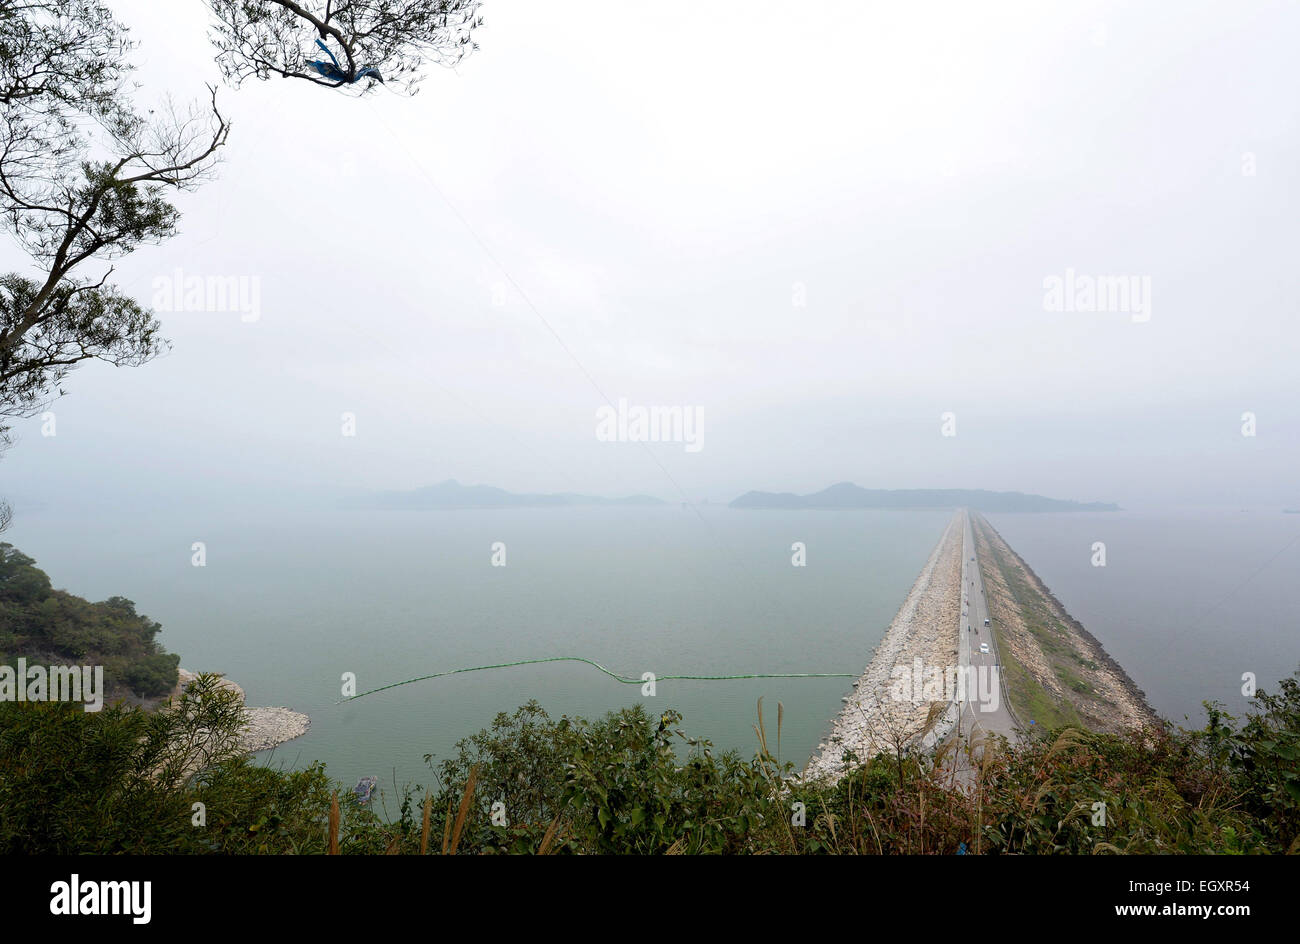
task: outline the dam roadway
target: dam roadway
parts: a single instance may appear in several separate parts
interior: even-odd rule
[[[959,664],[963,671],[969,666],[974,669],[978,684],[976,692],[966,692],[961,704],[957,734],[968,744],[975,743],[988,734],[998,734],[1014,744],[1019,736],[1019,727],[1008,706],[1001,662],[992,626],[984,623],[990,616],[974,538],[970,510],[965,510],[963,526],[962,589],[962,621],[960,627]],[[996,709],[990,710],[993,700],[987,689],[994,680],[997,686]],[[989,652],[980,651],[981,644],[987,645]]]
[[[970,512],[958,508],[864,671],[843,700],[844,706],[804,770],[805,777],[837,779],[847,768],[843,757],[849,751],[861,760],[897,749],[897,736],[927,751],[939,744],[967,743],[993,733],[1017,741],[1017,724],[1007,705],[993,629],[982,624],[989,614],[976,552]],[[936,676],[969,678],[973,669],[978,687],[924,697],[922,680],[907,670],[913,666],[934,669]],[[965,749],[949,753],[957,768],[954,773],[964,782],[972,780]],[[944,717],[937,722],[927,718],[937,699],[943,701]],[[916,678],[906,694],[897,694],[895,685]],[[989,653],[979,652],[981,643],[989,645]],[[997,686],[989,693],[990,680]]]

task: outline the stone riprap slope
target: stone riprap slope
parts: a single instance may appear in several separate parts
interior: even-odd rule
[[[829,734],[805,769],[804,776],[810,779],[837,778],[844,773],[843,753],[850,751],[863,761],[882,751],[892,752],[901,747],[931,747],[946,737],[957,721],[958,705],[948,701],[933,724],[926,726],[935,702],[920,699],[906,700],[892,698],[896,666],[911,668],[918,657],[926,667],[949,667],[957,665],[961,611],[961,566],[965,512],[960,510],[953,518],[850,695]]]
[[[1111,734],[1160,724],[1159,719],[1133,680],[1106,652],[1098,640],[1073,618],[1033,571],[982,516],[975,515],[973,524],[990,610],[995,623],[1003,659],[1008,663],[1008,688],[1013,711],[1026,724],[1045,703],[1054,723],[1077,722],[1090,729]]]

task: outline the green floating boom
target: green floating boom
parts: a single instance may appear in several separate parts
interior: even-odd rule
[[[558,662],[577,662],[591,666],[622,684],[642,684],[644,680],[619,674],[591,660],[578,657],[550,657],[455,669],[414,678],[375,688],[341,700],[335,704],[353,701],[368,695],[414,683],[457,674],[528,665]],[[654,680],[691,680],[710,681],[788,678],[853,678],[857,676],[843,673],[752,673],[725,675],[656,675]]]

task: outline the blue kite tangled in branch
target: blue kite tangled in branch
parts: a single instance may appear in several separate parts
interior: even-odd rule
[[[329,63],[319,60],[313,60],[307,64],[328,80],[343,83],[352,84],[366,77],[372,77],[383,85],[383,79],[378,69],[370,66],[365,67],[352,74],[342,68],[337,59],[327,46],[321,39],[317,39],[316,43],[330,59]]]

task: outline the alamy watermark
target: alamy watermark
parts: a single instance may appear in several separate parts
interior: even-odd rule
[[[84,702],[85,712],[97,712],[103,707],[103,666],[58,666],[28,665],[26,658],[18,657],[16,667],[0,664],[0,701],[34,702],[55,701]]]
[[[1151,315],[1151,277],[1131,275],[1080,275],[1072,268],[1067,268],[1064,276],[1050,275],[1043,279],[1044,296],[1043,305],[1046,312],[1115,312],[1130,313],[1134,322],[1148,322]]]
[[[619,398],[617,409],[610,405],[603,405],[596,410],[596,439],[602,442],[684,442],[686,453],[696,453],[702,450],[702,410],[699,406],[629,405],[626,398]]]
[[[57,916],[71,916],[84,915],[93,916],[116,915],[130,916],[134,925],[149,924],[151,919],[151,880],[105,881],[82,880],[78,873],[72,873],[68,881],[57,881],[51,884],[50,914]]]
[[[920,657],[915,657],[911,665],[897,664],[892,668],[889,694],[891,701],[917,703],[939,701],[963,703],[970,701],[977,704],[981,712],[997,712],[1000,705],[1000,688],[999,671],[997,665],[967,666],[925,664]]]
[[[152,282],[152,308],[162,312],[238,312],[243,322],[257,322],[260,318],[260,277],[247,275],[203,275],[187,274],[177,267],[171,274],[156,276]]]

